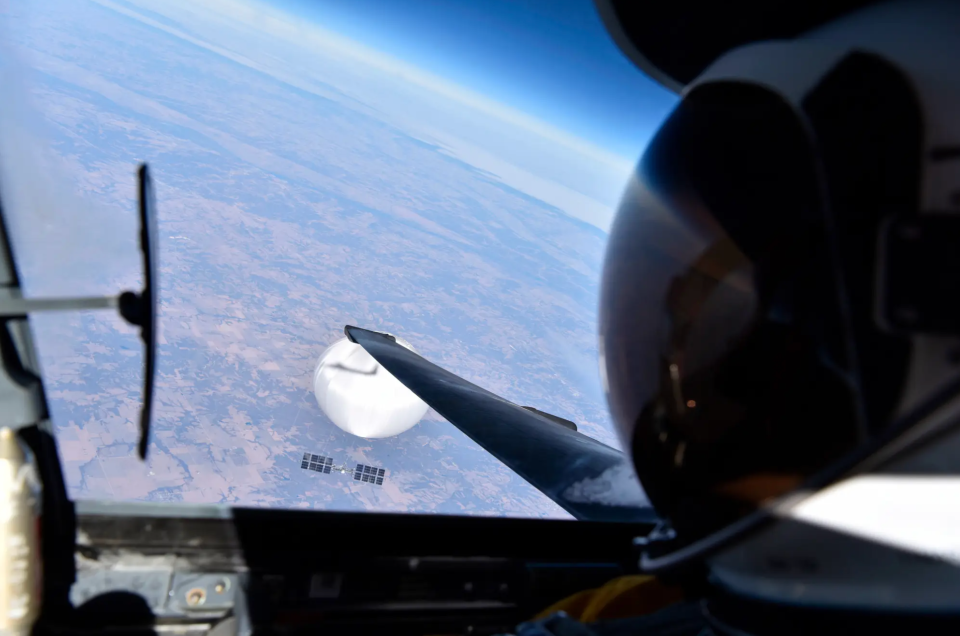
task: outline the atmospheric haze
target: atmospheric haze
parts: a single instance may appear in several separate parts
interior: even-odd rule
[[[406,431],[384,439],[358,439],[332,423],[313,396],[318,356],[341,338],[344,323],[402,335],[425,357],[504,398],[576,421],[582,432],[618,448],[596,376],[596,301],[605,230],[630,163],[528,117],[314,26],[298,23],[258,4],[222,0],[216,2],[54,0],[9,4],[4,26],[24,65],[30,100],[44,119],[48,151],[41,172],[66,175],[61,187],[85,201],[85,208],[49,204],[38,225],[28,206],[5,210],[24,231],[13,237],[30,294],[119,290],[137,287],[134,174],[138,161],[149,161],[155,177],[161,238],[159,355],[153,439],[147,465],[135,458],[141,358],[137,333],[109,312],[37,317],[33,323],[71,497],[456,514],[567,517],[566,513],[432,411]],[[305,452],[387,469],[382,488],[335,479],[299,468]]]

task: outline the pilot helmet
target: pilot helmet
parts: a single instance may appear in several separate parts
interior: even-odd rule
[[[657,573],[695,563],[707,564],[716,583],[758,599],[809,605],[956,611],[960,606],[960,435],[954,426],[960,417],[960,118],[960,2],[877,3],[834,16],[788,38],[779,33],[735,44],[711,59],[695,78],[679,82],[681,99],[649,143],[623,195],[610,235],[601,285],[600,324],[601,373],[612,416],[646,494],[664,522],[645,552],[642,567]],[[653,74],[674,82],[687,70],[663,55]],[[624,2],[599,2],[608,12]],[[614,39],[625,38],[621,21]]]

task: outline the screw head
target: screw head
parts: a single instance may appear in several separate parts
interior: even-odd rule
[[[186,601],[189,606],[198,606],[204,603],[206,596],[205,590],[201,588],[193,588],[186,593]]]

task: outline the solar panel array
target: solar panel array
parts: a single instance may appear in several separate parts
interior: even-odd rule
[[[326,474],[330,474],[332,465],[333,463],[332,458],[309,453],[304,453],[301,465],[302,469],[310,470]]]
[[[378,485],[382,485],[384,477],[385,471],[383,468],[379,468],[358,464],[356,467],[354,474],[354,479],[363,482]]]

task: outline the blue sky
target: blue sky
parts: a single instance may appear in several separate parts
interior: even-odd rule
[[[274,4],[290,12],[538,118],[620,156],[634,160],[676,101],[676,97],[642,74],[619,51],[608,36],[590,0],[274,0]]]

